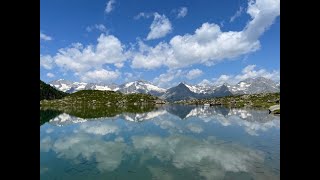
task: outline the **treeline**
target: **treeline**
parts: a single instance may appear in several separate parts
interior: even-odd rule
[[[40,101],[45,99],[47,100],[60,99],[66,96],[67,95],[68,95],[67,93],[60,91],[54,88],[40,80]]]

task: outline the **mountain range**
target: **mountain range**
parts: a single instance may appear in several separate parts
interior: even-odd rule
[[[59,90],[68,93],[73,93],[82,90],[106,90],[117,91],[121,92],[125,94],[138,93],[149,94],[157,96],[170,102],[181,100],[198,99],[205,98],[220,97],[233,95],[250,94],[266,93],[275,92],[280,92],[280,82],[278,84],[271,80],[263,77],[259,77],[255,78],[249,78],[239,82],[235,85],[231,85],[226,83],[218,86],[212,85],[203,85],[205,84],[192,85],[185,83],[181,83],[174,87],[166,89],[158,87],[150,82],[141,80],[129,82],[120,85],[114,84],[89,83],[79,82],[74,82],[62,79],[51,81],[49,84]]]

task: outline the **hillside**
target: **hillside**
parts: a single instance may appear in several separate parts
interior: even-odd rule
[[[86,118],[105,117],[111,117],[123,112],[135,112],[133,113],[142,112],[146,112],[150,111],[155,108],[155,105],[160,102],[158,98],[154,96],[146,94],[125,94],[118,92],[110,91],[88,90],[82,90],[65,97],[61,99],[51,100],[46,100],[40,101],[41,109],[49,109],[62,111],[74,116]]]
[[[54,88],[40,80],[40,101],[45,99],[49,100],[58,99],[65,97],[67,94],[68,96],[68,94],[58,90]]]
[[[271,106],[275,105],[280,104],[280,93],[262,93],[260,94],[240,95],[233,96],[219,97],[207,99],[200,99],[186,100],[176,101],[175,103],[183,104],[196,105],[210,104],[211,105],[223,105],[229,107],[239,107],[237,108],[244,107],[251,107],[264,108],[268,108]]]

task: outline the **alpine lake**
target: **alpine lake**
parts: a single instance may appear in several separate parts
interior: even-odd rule
[[[280,179],[280,116],[269,114],[268,110],[240,108],[226,108],[222,106],[161,105],[154,107],[142,107],[122,112],[116,109],[86,108],[77,108],[68,111],[60,110],[40,109],[40,179],[45,180],[80,180],[84,179],[111,180],[201,180],[226,180],[230,179],[244,180],[255,179],[259,180],[270,179]]]

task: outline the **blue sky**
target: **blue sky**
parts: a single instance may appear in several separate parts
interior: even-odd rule
[[[46,0],[40,0],[40,78],[46,82],[58,79],[64,79],[75,81],[110,83],[120,84],[129,81],[141,79],[149,81],[161,87],[170,87],[182,81],[192,84],[204,83],[217,84],[227,82],[232,84],[249,77],[263,76],[278,81],[279,77],[280,57],[280,0],[229,0],[228,2],[215,0],[189,1],[177,0],[173,1],[165,0],[130,0],[71,0],[67,1],[59,0],[52,1]]]

